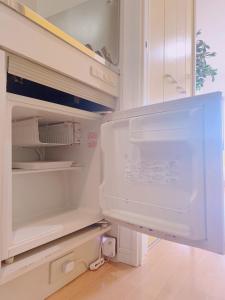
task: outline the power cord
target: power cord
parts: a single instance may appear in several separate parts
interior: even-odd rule
[[[102,237],[101,240],[99,250],[99,255],[98,259],[89,265],[89,269],[92,271],[94,271],[100,268],[105,262],[105,260],[102,254]]]

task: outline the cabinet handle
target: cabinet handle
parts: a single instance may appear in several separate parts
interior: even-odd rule
[[[168,82],[169,80],[171,84],[177,84],[177,82],[175,78],[171,75],[169,74],[165,74],[164,78],[168,80]]]
[[[179,92],[181,94],[186,94],[186,90],[184,89],[182,88],[184,87],[178,86],[176,88],[178,93]]]

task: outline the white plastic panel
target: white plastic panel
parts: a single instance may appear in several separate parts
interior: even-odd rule
[[[154,235],[217,251],[223,253],[223,221],[224,217],[223,198],[222,149],[222,135],[221,100],[218,93],[201,97],[195,97],[180,101],[172,101],[166,104],[160,104],[120,114],[102,126],[102,148],[104,156],[104,179],[101,189],[103,214],[107,217],[131,225],[135,225],[137,230],[147,232]],[[214,225],[216,218],[218,227]]]

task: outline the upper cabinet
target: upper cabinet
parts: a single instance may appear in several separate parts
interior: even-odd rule
[[[119,73],[108,60],[87,47],[79,41],[32,10],[28,6],[24,6],[14,1],[0,0],[0,16],[1,24],[5,25],[0,27],[0,48],[8,52],[7,72],[12,75],[20,77],[30,81],[57,89],[85,100],[95,102],[109,109],[115,109],[117,105],[117,101],[119,97]],[[96,40],[100,41],[100,33],[97,38],[98,31],[105,30],[106,24],[99,19],[96,23],[100,25],[96,32]],[[91,34],[95,30],[89,24],[84,31]],[[105,53],[111,53],[109,49],[110,47],[106,45],[105,49]],[[109,5],[108,9],[111,4],[105,1],[104,5]],[[30,1],[30,3],[38,3],[38,1]],[[101,33],[101,37],[109,35]],[[70,23],[72,19],[65,18]],[[101,45],[107,43],[105,39]],[[49,12],[45,14],[50,18]],[[91,1],[81,1],[86,3]],[[111,43],[116,47],[115,43]],[[84,20],[86,15],[84,14]]]
[[[20,0],[20,2],[30,8],[51,23],[61,29],[64,33],[68,34],[88,48],[94,51],[98,55],[105,59],[107,63],[113,66],[117,66],[119,62],[119,21],[120,17],[119,10],[120,1],[118,0],[53,0]]]
[[[194,5],[193,0],[150,0],[150,19],[149,56],[150,82],[150,97],[151,103],[161,102],[191,96],[193,92],[193,55],[194,17]]]

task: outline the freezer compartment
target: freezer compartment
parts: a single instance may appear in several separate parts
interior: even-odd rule
[[[80,143],[80,123],[76,122],[64,122],[56,123],[52,120],[43,119],[43,121],[41,117],[33,117],[33,118],[22,120],[14,120],[12,127],[12,142],[14,146],[33,147],[47,147],[61,145],[70,145]]]
[[[8,166],[17,167],[17,169],[11,169],[11,198],[10,205],[8,210],[11,230],[9,237],[8,247],[3,256],[4,259],[26,251],[95,223],[101,220],[102,216],[99,204],[100,164],[99,137],[99,131],[101,118],[95,114],[84,112],[78,112],[73,109],[67,109],[66,114],[60,106],[50,104],[50,106],[36,100],[31,107],[29,102],[23,103],[13,101],[11,110],[12,128],[24,120],[32,120],[36,114],[41,122],[41,126],[47,126],[50,124],[79,124],[81,131],[79,143],[74,143],[67,145],[53,145],[45,147],[32,144],[30,148],[27,143],[20,143],[18,135],[17,138],[18,142],[16,146],[13,142],[13,133],[11,142],[12,146],[11,161]],[[53,128],[54,134],[62,133],[61,128],[57,126]]]
[[[41,100],[51,103],[59,104],[64,106],[87,111],[91,112],[102,111],[108,111],[115,107],[115,98],[100,91],[92,90],[88,86],[84,86],[70,78],[62,76],[53,71],[47,70],[39,65],[33,64],[21,58],[10,56],[9,65],[13,69],[13,64],[17,65],[16,70],[11,70],[12,73],[16,73],[18,76],[18,68],[20,74],[22,69],[21,77],[7,73],[7,92],[13,94]],[[24,69],[27,77],[29,77],[32,73],[30,80],[24,78]],[[39,83],[34,81],[38,79]],[[18,66],[18,61],[19,63],[19,69]],[[52,83],[54,87],[53,89]]]

